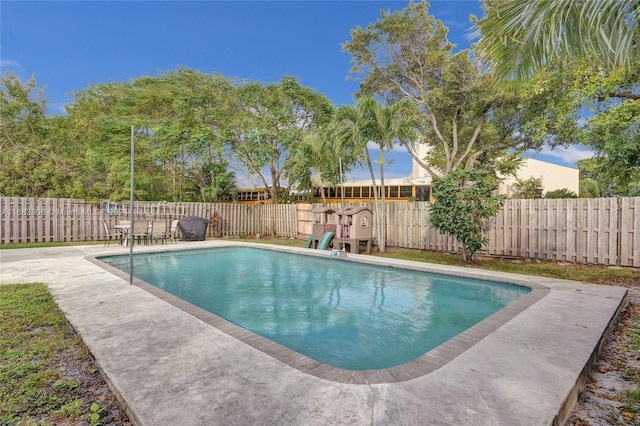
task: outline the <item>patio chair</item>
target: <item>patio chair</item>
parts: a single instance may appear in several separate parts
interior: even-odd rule
[[[119,244],[122,244],[122,234],[120,233],[115,229],[110,228],[106,222],[107,221],[101,220],[100,221],[104,230],[104,246],[109,246],[111,241],[115,241],[115,240],[119,241]]]
[[[171,223],[169,233],[169,238],[173,240],[175,242],[177,242],[179,235],[179,229],[178,224],[179,220],[172,220]]]
[[[129,245],[130,223],[129,221],[120,220],[116,222],[115,228],[116,230],[119,234],[120,244],[125,245]]]
[[[151,227],[151,239],[156,241],[161,240],[164,245],[167,238],[167,220],[153,220]]]
[[[149,235],[150,235],[149,230],[149,223],[148,219],[143,221],[134,221],[133,228],[130,233],[131,235],[131,239],[137,239],[139,245],[142,239],[145,245],[148,243]]]

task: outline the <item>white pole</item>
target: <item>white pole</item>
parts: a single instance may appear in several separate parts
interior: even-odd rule
[[[133,248],[134,244],[133,233],[133,227],[134,223],[133,214],[134,192],[134,157],[135,159],[134,150],[135,143],[134,134],[135,130],[133,124],[131,127],[131,147],[130,170],[130,208],[129,212],[130,216],[129,237],[129,257],[130,285],[134,284],[133,283]]]
[[[345,238],[344,234],[345,232],[345,220],[344,197],[344,186],[343,177],[342,162],[340,157],[339,160],[340,173],[341,187],[341,208],[342,212],[341,219],[341,229],[340,229],[342,240],[342,249],[346,255]]]

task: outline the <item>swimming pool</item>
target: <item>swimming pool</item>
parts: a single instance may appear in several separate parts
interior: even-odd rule
[[[338,259],[322,258],[247,247],[228,247],[210,249],[138,254],[134,255],[134,275],[144,281],[242,327],[318,362],[343,369],[359,371],[391,368],[415,360],[528,293],[531,289],[513,285],[347,262]],[[128,273],[128,256],[100,257],[103,262]]]

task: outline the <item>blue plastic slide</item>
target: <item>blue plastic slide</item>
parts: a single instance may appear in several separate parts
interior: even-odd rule
[[[324,250],[326,250],[328,247],[336,232],[330,231],[329,232],[325,232],[321,238],[318,243],[317,249]]]
[[[305,248],[312,248],[314,241],[313,235],[310,235],[306,242]]]

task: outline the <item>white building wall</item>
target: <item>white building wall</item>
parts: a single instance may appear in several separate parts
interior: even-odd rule
[[[533,177],[540,180],[544,193],[555,190],[565,188],[577,194],[579,193],[579,172],[577,168],[567,167],[535,159],[525,157],[522,165],[517,173],[517,177],[521,180],[526,180]],[[499,193],[509,197],[516,191],[516,178],[508,177],[499,190]],[[411,178],[425,178],[431,175],[413,159],[412,164]],[[419,145],[417,155],[420,157],[425,157],[427,148],[425,145]]]
[[[532,178],[539,179],[543,190],[543,195],[547,192],[565,188],[577,194],[579,193],[579,169],[559,165],[531,158],[526,158],[522,166],[517,173],[517,177],[521,180],[526,180]],[[517,190],[516,178],[510,177],[505,179],[502,186],[498,192],[510,196]]]

